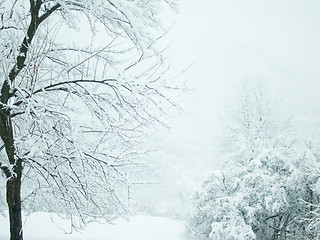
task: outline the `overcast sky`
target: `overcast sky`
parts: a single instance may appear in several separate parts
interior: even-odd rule
[[[172,33],[174,40],[172,48],[172,65],[174,69],[182,69],[192,63],[192,67],[182,76],[194,90],[185,96],[184,106],[186,113],[184,117],[176,120],[170,135],[171,140],[182,149],[193,154],[203,155],[204,158],[209,158],[214,155],[212,151],[217,129],[216,125],[219,115],[243,79],[254,79],[261,76],[272,91],[279,97],[289,116],[294,116],[301,123],[306,123],[313,128],[319,124],[320,110],[320,15],[320,1],[316,0],[216,0],[180,0],[180,13],[177,17]]]

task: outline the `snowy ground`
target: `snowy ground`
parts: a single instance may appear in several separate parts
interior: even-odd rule
[[[105,225],[94,223],[89,224],[88,227],[81,232],[74,232],[71,234],[65,234],[57,225],[52,223],[49,213],[37,213],[29,216],[26,221],[24,227],[24,239],[29,240],[98,240],[157,240],[182,240],[183,222],[160,217],[140,216],[132,217],[130,221],[120,220],[116,221],[115,225]],[[0,216],[0,240],[9,240],[9,230],[7,218]],[[64,223],[60,220],[59,225]]]

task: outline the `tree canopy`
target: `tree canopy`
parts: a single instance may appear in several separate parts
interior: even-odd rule
[[[176,2],[172,0],[78,0],[74,1],[56,0],[0,0],[0,48],[1,54],[0,81],[1,85],[0,134],[2,140],[0,164],[3,180],[6,185],[6,198],[9,209],[11,228],[11,239],[22,239],[21,222],[21,201],[23,210],[44,210],[67,214],[72,221],[73,227],[78,227],[87,221],[100,217],[111,220],[128,212],[128,195],[134,170],[138,165],[136,160],[140,154],[146,151],[141,145],[150,129],[161,124],[169,108],[175,105],[170,92],[176,90],[176,86],[165,77],[168,66],[165,55],[166,49],[157,44],[166,33],[160,18],[161,10],[167,7],[176,8]],[[81,217],[78,223],[73,216]]]

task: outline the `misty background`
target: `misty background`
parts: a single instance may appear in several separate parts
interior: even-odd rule
[[[170,130],[155,133],[151,140],[152,144],[157,146],[161,149],[150,154],[148,158],[153,164],[151,184],[142,185],[142,190],[134,193],[142,210],[156,214],[183,217],[188,213],[194,189],[199,185],[208,171],[216,169],[222,164],[217,143],[221,135],[221,122],[230,105],[234,102],[237,91],[245,82],[262,82],[268,89],[278,106],[281,117],[289,120],[298,137],[304,139],[318,133],[320,120],[319,89],[320,43],[319,13],[320,1],[312,0],[307,2],[299,0],[288,1],[284,0],[257,1],[251,0],[235,1],[237,0],[221,1],[202,0],[200,1],[180,0],[180,12],[177,16],[168,15],[166,21],[175,23],[169,33],[173,40],[170,47],[171,59],[171,71],[174,76],[186,82],[186,87],[192,89],[181,96],[183,113],[169,121]]]

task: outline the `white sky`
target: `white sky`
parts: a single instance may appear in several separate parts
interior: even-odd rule
[[[173,68],[180,70],[194,62],[193,66],[182,76],[194,90],[185,97],[184,105],[186,113],[184,117],[175,121],[170,137],[180,150],[209,159],[214,156],[214,143],[217,130],[216,123],[223,108],[244,78],[254,79],[262,76],[268,84],[270,89],[280,98],[289,116],[294,116],[298,121],[299,126],[307,123],[310,131],[320,124],[320,26],[320,1],[315,0],[199,0],[180,0],[180,11],[173,29],[174,43],[171,49],[172,53],[172,64]]]

